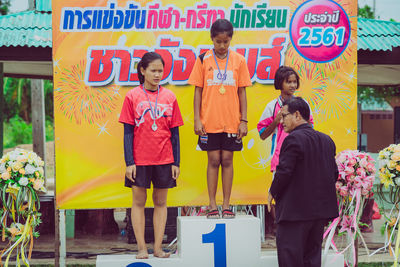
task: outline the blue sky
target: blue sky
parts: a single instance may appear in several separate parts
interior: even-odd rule
[[[400,22],[400,0],[363,0],[358,1],[360,7],[366,6],[366,4],[372,7],[374,2],[375,1],[376,15],[377,19],[385,20],[389,20],[391,18],[395,19],[398,22]],[[26,10],[28,6],[28,0],[11,0],[11,11],[16,12]],[[47,0],[50,1],[52,0]]]

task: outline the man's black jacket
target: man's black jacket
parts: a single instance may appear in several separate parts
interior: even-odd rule
[[[270,191],[276,202],[276,222],[287,221],[297,221],[321,219],[330,219],[338,216],[338,209],[335,185],[338,175],[338,171],[335,159],[335,153],[336,149],[335,144],[331,138],[327,135],[317,131],[307,124],[302,124],[294,129],[285,139],[282,146],[279,158],[279,163],[271,186]]]

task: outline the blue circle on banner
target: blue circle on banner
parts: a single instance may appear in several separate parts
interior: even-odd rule
[[[142,262],[135,262],[137,263],[132,263],[126,266],[127,267],[152,267],[152,266],[146,263]]]

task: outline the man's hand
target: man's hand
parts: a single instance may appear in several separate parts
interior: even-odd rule
[[[268,192],[268,196],[267,205],[268,212],[272,212],[271,211],[272,202],[273,198],[270,192]]]
[[[171,169],[172,171],[172,178],[176,180],[179,176],[180,172],[180,168],[178,166],[172,165]]]
[[[126,171],[125,176],[130,180],[133,182],[135,182],[136,174],[136,165],[131,165],[126,167]]]

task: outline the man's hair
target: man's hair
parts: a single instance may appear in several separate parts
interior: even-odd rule
[[[305,100],[300,97],[293,97],[283,102],[283,106],[287,105],[288,107],[288,112],[292,114],[296,112],[297,111],[299,111],[300,115],[302,116],[304,120],[309,121],[310,117],[310,109],[308,105]]]
[[[225,33],[230,37],[232,38],[233,34],[233,26],[231,22],[229,20],[225,19],[217,19],[212,25],[210,30],[211,36],[211,38],[213,38],[217,36],[219,34]]]
[[[299,76],[296,71],[292,68],[287,66],[282,66],[278,68],[278,69],[275,73],[274,82],[274,86],[276,90],[282,90],[283,86],[283,82],[288,80],[289,76],[290,76],[293,74],[295,75],[297,82],[297,90],[300,86],[300,80]]]

